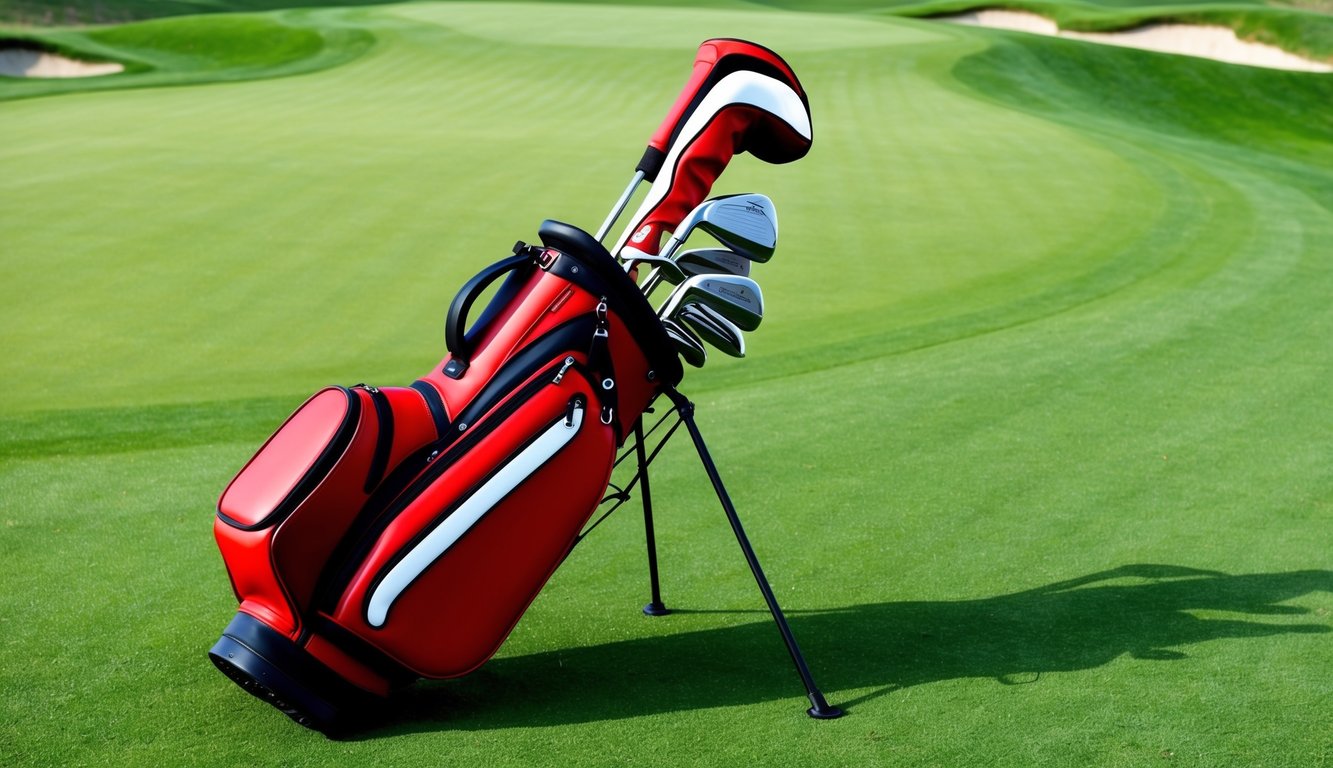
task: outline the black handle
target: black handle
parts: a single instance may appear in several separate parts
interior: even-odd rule
[[[477,297],[494,281],[507,273],[534,262],[530,254],[520,253],[489,266],[466,283],[451,303],[446,320],[445,334],[446,346],[451,358],[451,362],[445,372],[454,378],[461,376],[469,361],[471,350],[467,349],[466,327],[468,314]]]

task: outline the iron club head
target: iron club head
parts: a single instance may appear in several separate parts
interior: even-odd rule
[[[752,261],[764,263],[770,260],[776,247],[778,228],[775,206],[766,195],[751,193],[717,199],[712,209],[698,222],[697,227],[712,236],[725,246]]]
[[[706,361],[707,354],[703,344],[694,333],[672,320],[663,318],[662,323],[669,337],[684,361],[694,367],[698,368],[703,366]]]
[[[702,340],[727,355],[738,358],[745,358],[745,342],[741,331],[733,324],[704,305],[692,303],[681,305],[676,315],[678,322],[693,332]]]
[[[763,319],[763,306],[762,293],[757,283],[750,278],[732,275],[698,275],[686,279],[676,289],[659,310],[659,317],[671,317],[678,306],[686,302],[700,303],[710,307],[743,331],[754,331]]]
[[[714,198],[705,201],[690,212],[679,224],[661,254],[673,259],[676,251],[696,228],[703,230],[732,250],[750,260],[762,263],[769,261],[775,249],[778,231],[775,206],[765,194],[745,193]]]
[[[682,252],[675,259],[675,263],[682,275],[682,279],[700,274],[728,274],[746,277],[750,275],[751,265],[750,260],[728,249],[711,248],[707,249],[694,249]]]

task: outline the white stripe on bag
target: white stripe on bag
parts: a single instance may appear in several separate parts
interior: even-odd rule
[[[548,461],[575,436],[581,424],[584,409],[581,404],[572,410],[570,417],[557,422],[486,482],[399,561],[377,586],[371,596],[367,610],[367,622],[374,627],[383,626],[390,608],[404,590],[488,512]]]

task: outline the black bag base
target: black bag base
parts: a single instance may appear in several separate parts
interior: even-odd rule
[[[347,682],[294,644],[290,640],[248,614],[238,612],[215,645],[210,649],[209,656],[214,665],[244,690],[273,706],[299,724],[335,738],[349,731],[366,727],[365,715],[375,710],[370,704],[381,700]]]

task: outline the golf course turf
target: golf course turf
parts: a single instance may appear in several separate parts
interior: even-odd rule
[[[1333,133],[1333,75],[1283,72],[910,18],[977,7],[957,2],[903,5],[851,2],[709,7],[598,4],[434,3],[281,9],[274,3],[211,3],[210,12],[101,28],[0,26],[0,37],[127,65],[124,74],[68,81],[0,80],[0,498],[0,765],[449,765],[1322,766],[1333,756]],[[492,661],[465,679],[420,683],[394,702],[375,726],[340,742],[300,728],[217,673],[205,655],[236,607],[210,528],[217,494],[272,430],[311,393],[330,383],[408,384],[443,356],[443,314],[461,283],[554,217],[592,230],[601,221],[687,75],[698,42],[721,35],[756,40],[784,55],[810,94],[815,140],[809,156],[787,167],[738,156],[712,191],[769,194],[782,222],[776,257],[754,269],[769,313],[741,361],[715,354],[683,381],[752,541],[821,687],[846,718],[809,720],[801,686],[687,440],[669,446],[654,466],[653,487],[667,617],[647,619],[642,520],[631,503],[574,550]],[[1148,17],[1224,22],[1313,57],[1333,58],[1333,16],[1251,3],[1171,5],[1015,3],[1055,18],[1126,24]]]

